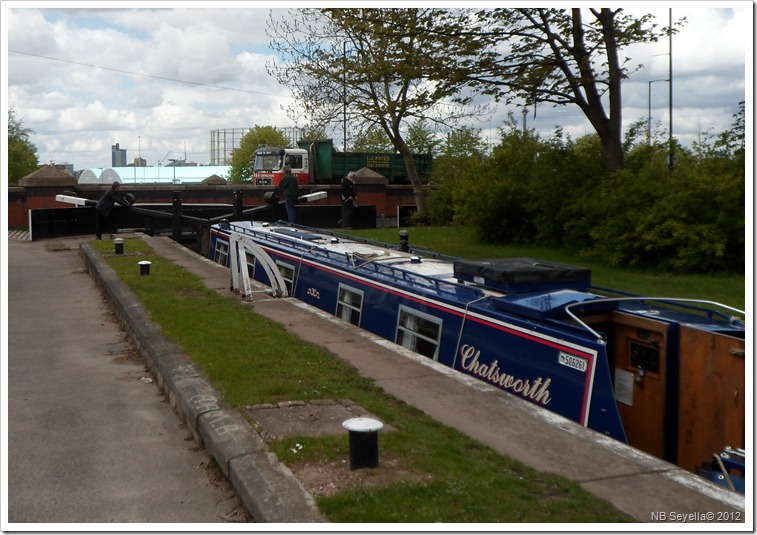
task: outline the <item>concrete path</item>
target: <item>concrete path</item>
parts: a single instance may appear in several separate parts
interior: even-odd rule
[[[7,491],[7,523],[156,523],[208,523],[244,521],[246,515],[231,487],[222,480],[220,486],[207,468],[209,456],[196,446],[187,428],[181,425],[143,365],[83,265],[76,239],[36,241],[8,240],[8,291],[7,432],[8,454]]]

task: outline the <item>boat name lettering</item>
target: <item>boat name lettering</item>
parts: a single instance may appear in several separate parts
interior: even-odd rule
[[[588,368],[588,363],[587,359],[580,357],[574,356],[561,351],[559,354],[558,361],[561,365],[583,372],[586,372]]]
[[[546,406],[551,400],[548,388],[551,383],[551,378],[538,377],[534,380],[522,379],[506,373],[499,366],[497,359],[487,365],[479,362],[480,351],[473,346],[466,344],[460,348],[460,355],[462,359],[461,366],[464,370],[478,377],[499,387],[517,394],[529,400]]]
[[[311,288],[313,287],[309,288],[308,287],[307,294],[317,299],[320,299],[320,295],[319,291],[315,288]]]

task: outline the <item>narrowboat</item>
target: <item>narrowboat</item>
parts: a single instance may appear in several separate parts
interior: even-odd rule
[[[743,480],[745,436],[745,313],[715,302],[629,295],[592,287],[590,269],[531,258],[461,259],[411,249],[405,242],[395,246],[287,223],[225,222],[212,226],[209,258],[230,268],[231,288],[249,296],[254,280],[267,286],[271,295],[296,298],[412,351],[574,421],[579,424],[694,472],[725,472],[719,477],[734,489],[733,480]]]

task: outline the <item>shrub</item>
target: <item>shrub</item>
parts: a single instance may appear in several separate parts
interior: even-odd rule
[[[717,144],[698,144],[694,151],[676,147],[676,162],[673,170],[668,167],[669,146],[657,135],[651,143],[638,137],[628,140],[625,168],[611,174],[604,171],[600,142],[596,135],[585,136],[574,142],[563,139],[560,130],[547,142],[532,133],[522,133],[511,123],[503,132],[500,143],[487,158],[440,157],[436,184],[432,194],[431,221],[437,225],[452,221],[470,227],[477,236],[491,243],[561,246],[582,250],[588,256],[599,258],[613,265],[677,272],[743,272],[745,265],[745,170],[743,149],[727,150]]]

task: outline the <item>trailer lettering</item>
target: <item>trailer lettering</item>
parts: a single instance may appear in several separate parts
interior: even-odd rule
[[[498,359],[488,365],[479,362],[480,351],[474,347],[466,344],[461,347],[460,354],[462,359],[461,366],[464,370],[506,390],[516,393],[527,399],[546,406],[551,400],[548,388],[551,382],[551,378],[544,379],[538,377],[532,381],[521,379],[507,373],[499,367]]]
[[[387,155],[366,155],[366,167],[390,168],[390,155],[386,154]]]

